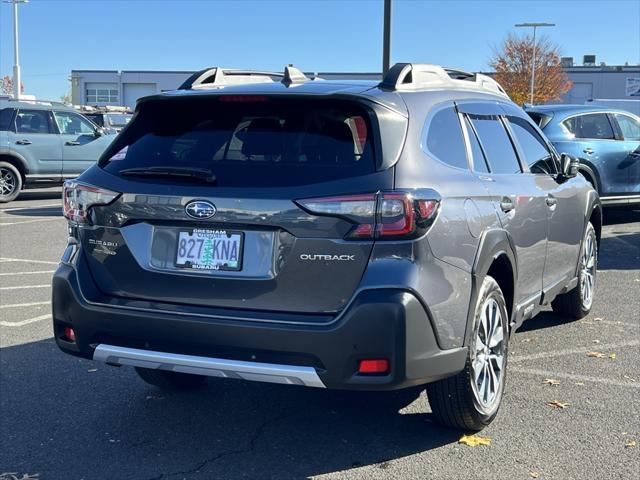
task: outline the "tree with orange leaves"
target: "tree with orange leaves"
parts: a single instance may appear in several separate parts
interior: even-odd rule
[[[510,33],[499,48],[495,48],[490,64],[495,72],[494,77],[502,86],[514,102],[520,105],[530,101],[530,82],[532,69],[533,41],[532,36],[519,37]],[[538,104],[560,99],[562,95],[570,90],[572,83],[562,68],[560,59],[559,48],[543,36],[536,43],[534,103]]]

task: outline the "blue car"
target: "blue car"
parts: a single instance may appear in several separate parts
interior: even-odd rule
[[[640,205],[640,118],[626,111],[610,108],[580,105],[545,105],[526,108],[527,113],[534,119],[559,152],[567,153],[580,159],[579,171],[599,192],[603,205],[635,206]]]

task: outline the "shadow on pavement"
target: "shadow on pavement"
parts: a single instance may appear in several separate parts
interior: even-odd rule
[[[62,206],[34,207],[30,207],[20,208],[19,206],[13,207],[13,206],[9,209],[4,211],[5,214],[10,215],[24,217],[53,217],[57,216],[62,217]]]
[[[640,208],[636,209],[618,208],[605,208],[603,214],[603,225],[623,224],[627,223],[640,222]]]
[[[47,200],[51,199],[60,200],[61,198],[61,189],[54,190],[48,190],[44,191],[34,190],[26,190],[21,192],[16,200],[12,204],[16,204],[20,201],[33,200]]]
[[[167,393],[144,384],[130,368],[114,368],[65,355],[59,352],[52,339],[2,349],[1,429],[3,438],[1,471],[39,473],[42,478],[183,479],[201,470],[201,478],[300,478],[372,464],[384,471],[387,461],[438,447],[458,440],[461,432],[437,427],[431,421],[428,411],[426,399],[421,395],[411,413],[398,413],[398,397],[356,394],[345,392],[227,380],[210,379],[203,388],[189,392]],[[402,398],[402,403],[412,400],[418,392],[414,390],[410,398]]]
[[[640,232],[612,232],[616,235],[603,237],[601,241],[598,262],[598,270],[608,270],[612,269],[623,270],[635,270],[640,269]]]

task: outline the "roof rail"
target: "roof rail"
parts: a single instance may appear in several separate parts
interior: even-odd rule
[[[479,90],[486,90],[502,96],[508,97],[503,88],[491,77],[481,74],[475,74],[458,69],[444,68],[438,65],[428,64],[397,63],[390,68],[380,84],[382,89],[413,91],[431,88],[444,87]]]
[[[48,105],[46,106],[55,105],[59,105],[67,107],[70,107],[71,105],[58,100],[37,99],[31,98],[19,98],[17,99],[12,96],[6,96],[2,95],[4,96],[0,96],[0,99],[11,102],[21,102],[34,104],[41,105]]]
[[[219,88],[224,86],[251,83],[270,83],[275,81],[276,79],[286,85],[298,84],[306,82],[310,80],[304,73],[291,65],[286,66],[283,73],[278,72],[243,70],[224,69],[220,67],[211,67],[192,74],[178,89],[185,90]]]

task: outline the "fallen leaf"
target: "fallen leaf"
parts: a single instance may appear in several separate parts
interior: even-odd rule
[[[560,385],[560,381],[556,380],[556,379],[547,378],[543,380],[543,384],[545,384],[555,386]]]
[[[601,352],[595,351],[591,351],[586,354],[588,356],[586,357],[599,358],[604,358],[605,356],[605,354]]]
[[[602,317],[596,317],[595,316],[594,321],[601,321],[603,320]]]
[[[96,368],[90,368],[92,369],[88,369],[87,372],[92,373],[97,372],[98,369]]]
[[[627,375],[623,375],[623,377],[633,382],[636,382],[637,380]]]
[[[575,382],[575,385],[580,386],[584,386],[584,383],[582,382]]]
[[[471,435],[464,435],[459,439],[458,443],[468,445],[466,446],[475,447],[480,445],[491,446],[491,439],[487,437],[483,437]]]
[[[599,344],[600,342],[600,340],[596,339],[594,340],[593,341],[594,344]]]
[[[522,342],[527,343],[532,341],[532,339],[530,338],[524,338],[522,341]]]
[[[558,400],[553,400],[552,402],[548,402],[547,405],[552,407],[560,409],[564,409],[570,406],[570,403],[567,403],[561,402]]]
[[[539,477],[539,473],[534,471],[530,471],[529,474],[530,477],[536,479]]]
[[[615,360],[617,356],[618,355],[614,352],[615,353],[611,353],[609,356],[610,359]]]
[[[634,440],[625,444],[625,448],[635,448],[637,446],[637,442]]]

